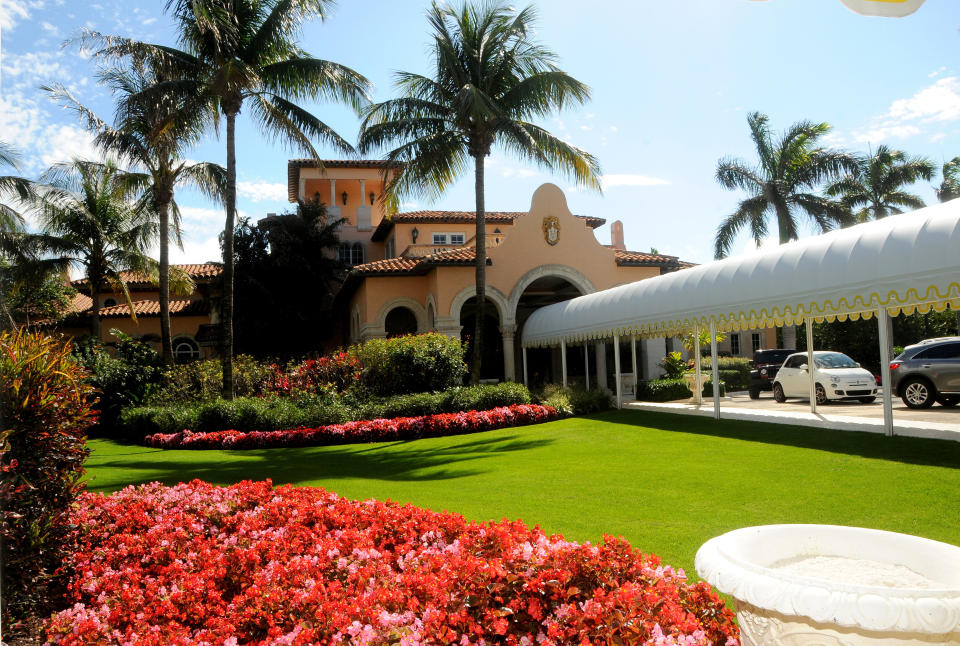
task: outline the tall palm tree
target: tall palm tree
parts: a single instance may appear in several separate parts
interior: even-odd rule
[[[943,203],[951,200],[960,197],[960,155],[942,165],[942,183],[935,189],[939,202]]]
[[[846,152],[825,149],[818,146],[818,141],[831,130],[830,124],[802,121],[794,124],[779,138],[769,129],[767,116],[755,111],[746,117],[759,160],[755,167],[732,157],[721,159],[716,172],[716,180],[727,189],[740,189],[751,193],[720,225],[715,236],[715,258],[726,257],[737,233],[747,226],[758,246],[768,233],[767,217],[772,214],[775,219],[781,244],[798,238],[798,213],[804,213],[820,231],[826,231],[849,222],[850,216],[840,205],[814,193],[818,186],[847,172],[855,172],[858,166],[856,157]]]
[[[22,241],[24,230],[24,219],[18,209],[19,204],[30,199],[33,191],[32,183],[25,179],[16,175],[1,175],[0,180],[0,259],[7,261],[0,270],[0,328],[15,327],[15,322],[7,304],[5,295],[7,285],[12,278],[11,273],[12,266],[9,262],[24,252]],[[11,146],[0,140],[0,168],[9,168],[15,172],[20,169],[20,154]]]
[[[112,89],[117,103],[114,128],[74,98],[67,89],[60,85],[44,88],[64,106],[74,110],[85,121],[87,128],[96,134],[95,142],[105,153],[115,155],[124,162],[144,170],[150,178],[147,198],[159,221],[159,297],[162,355],[164,363],[171,364],[173,360],[169,305],[170,289],[169,245],[171,236],[182,250],[179,210],[174,199],[176,185],[191,185],[215,200],[221,201],[226,181],[226,171],[219,165],[205,162],[195,163],[185,161],[185,153],[201,136],[206,115],[201,111],[185,111],[185,100],[174,93],[165,93],[150,101],[139,100],[143,93],[165,80],[152,69],[135,65],[126,67],[105,69],[99,76]],[[174,225],[171,231],[171,210]]]
[[[477,311],[473,342],[472,382],[479,381],[484,317],[486,256],[485,237],[484,164],[494,144],[549,169],[562,170],[582,184],[600,190],[598,162],[593,156],[559,139],[530,120],[547,115],[569,104],[582,104],[589,99],[589,88],[558,68],[555,54],[534,41],[532,30],[536,15],[532,6],[518,12],[506,4],[494,3],[456,8],[434,2],[427,15],[433,34],[433,78],[401,71],[395,78],[401,97],[369,107],[362,125],[359,147],[362,152],[388,145],[397,146],[387,154],[388,161],[402,163],[387,187],[388,197],[394,201],[401,195],[413,194],[437,197],[468,169],[468,160],[473,159],[476,208],[476,285]]]
[[[136,99],[148,102],[169,93],[188,99],[193,108],[226,119],[227,176],[225,193],[226,219],[223,236],[223,292],[221,303],[223,397],[233,399],[233,327],[234,233],[236,218],[236,118],[247,104],[254,119],[263,132],[281,139],[315,158],[319,157],[311,141],[321,141],[345,153],[353,153],[353,147],[335,131],[295,102],[320,97],[348,104],[358,111],[368,102],[369,81],[357,72],[337,63],[311,58],[294,42],[304,22],[315,17],[327,19],[334,0],[167,0],[166,9],[172,13],[182,49],[89,32],[83,40],[100,46],[99,57],[129,57],[138,62],[150,62],[167,80],[140,94]]]
[[[920,197],[902,190],[905,185],[913,184],[920,179],[931,179],[934,171],[933,162],[921,157],[908,157],[903,151],[891,149],[885,145],[881,145],[874,154],[858,159],[858,168],[826,186],[825,193],[831,197],[839,199],[842,206],[851,212],[859,222],[883,218],[891,214],[902,213],[901,207],[916,209],[926,205]]]
[[[122,293],[130,307],[131,317],[135,319],[130,294],[122,275],[123,271],[155,272],[155,263],[146,254],[146,250],[156,239],[158,227],[151,210],[143,200],[135,201],[132,197],[141,193],[149,181],[147,175],[124,172],[111,161],[103,163],[76,160],[51,167],[43,179],[50,188],[43,194],[37,207],[41,232],[34,236],[35,241],[58,262],[81,268],[88,281],[92,300],[91,335],[99,340],[101,330],[99,297],[103,287],[108,284]]]

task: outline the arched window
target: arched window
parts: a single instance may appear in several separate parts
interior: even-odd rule
[[[346,265],[351,265],[351,247],[349,243],[344,242],[340,244],[339,249],[339,253],[338,257],[340,262]]]
[[[179,337],[173,340],[172,345],[173,353],[175,361],[179,363],[184,363],[201,358],[201,353],[198,344],[192,339],[188,337]]]
[[[103,303],[103,307],[111,307],[117,305],[117,301],[115,299],[111,298],[106,298]]]
[[[364,263],[364,253],[363,246],[358,242],[353,244],[352,248],[351,259],[351,265],[359,265]]]
[[[418,325],[416,317],[413,311],[406,307],[398,306],[391,310],[387,315],[385,319],[385,331],[387,337],[403,336],[404,335],[417,334],[418,330]]]

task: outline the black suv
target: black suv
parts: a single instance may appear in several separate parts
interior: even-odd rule
[[[786,358],[797,351],[788,349],[770,349],[768,350],[757,350],[751,363],[749,394],[751,399],[758,399],[761,391],[772,391],[773,380]]]

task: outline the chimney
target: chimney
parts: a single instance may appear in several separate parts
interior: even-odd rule
[[[621,220],[616,220],[611,225],[611,245],[614,249],[624,251],[626,250],[624,239],[623,224]]]

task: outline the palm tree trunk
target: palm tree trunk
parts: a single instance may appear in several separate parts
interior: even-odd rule
[[[473,354],[471,376],[471,384],[477,385],[480,379],[483,341],[482,337],[485,318],[486,255],[485,236],[484,168],[484,157],[482,153],[475,155],[475,178],[476,224],[475,245],[476,253],[476,312],[473,342]]]
[[[91,317],[91,334],[94,339],[98,343],[102,341],[101,336],[101,327],[99,299],[100,294],[99,285],[99,279],[94,281],[91,277],[90,281],[92,302]]]
[[[5,281],[0,280],[0,310],[2,310],[2,323],[0,323],[0,330],[8,329],[12,330],[16,329],[16,324],[13,318],[6,301],[5,293]]]
[[[226,216],[223,243],[223,260],[224,264],[221,309],[222,355],[221,359],[223,376],[222,397],[231,401],[234,397],[233,352],[233,327],[232,323],[233,311],[234,265],[234,236],[236,200],[235,112],[227,112],[226,118],[227,161]]]
[[[173,364],[170,313],[169,284],[169,202],[161,202],[156,205],[159,218],[160,239],[159,260],[159,297],[161,340],[161,352],[164,365],[169,365]]]

